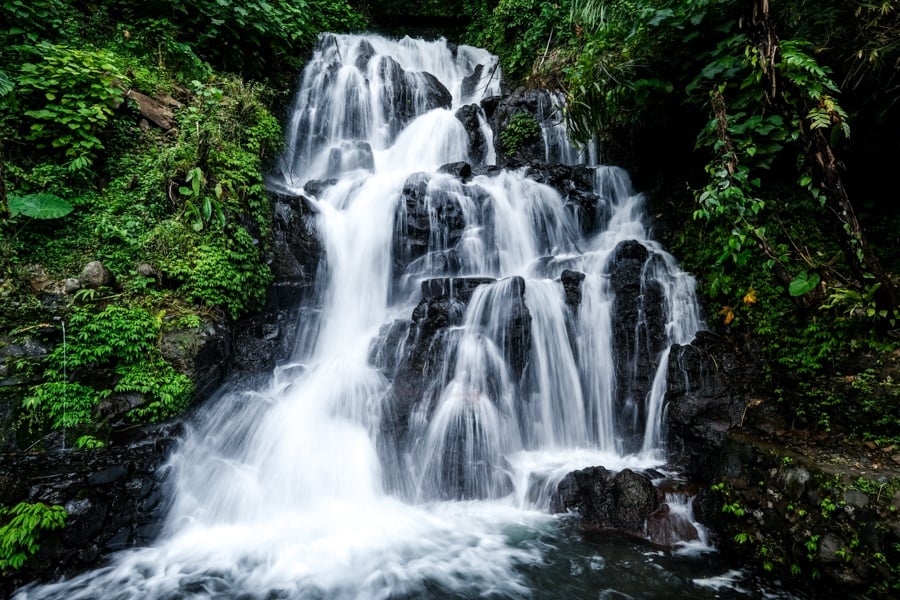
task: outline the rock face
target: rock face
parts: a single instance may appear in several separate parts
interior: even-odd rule
[[[645,538],[645,522],[660,506],[660,499],[649,477],[627,469],[614,473],[598,466],[572,472],[565,476],[551,498],[551,511],[555,513],[574,511],[580,514],[580,522],[585,528],[617,531],[629,536]]]
[[[481,129],[481,123],[479,119],[479,107],[475,105],[471,104],[460,107],[455,114],[458,120],[462,123],[466,130],[469,142],[469,152],[472,163],[477,166],[483,164],[488,153],[488,141]]]
[[[643,245],[635,241],[626,241],[619,244],[614,251],[613,266],[609,282],[615,294],[613,315],[615,359],[617,388],[616,411],[619,431],[624,432],[626,451],[636,451],[646,418],[646,398],[651,389],[658,362],[658,356],[665,348],[667,341],[665,327],[667,317],[663,289],[653,278],[645,276],[649,261],[657,260]]]
[[[388,125],[393,139],[416,115],[438,108],[450,109],[452,102],[452,95],[434,75],[426,72],[407,72],[391,57],[383,57],[378,67],[380,79],[393,84],[385,87],[382,93],[382,103],[385,121]]]
[[[68,513],[65,528],[44,534],[40,540],[41,551],[20,570],[2,580],[0,594],[7,598],[16,587],[34,579],[59,578],[98,566],[111,552],[152,542],[158,536],[166,504],[162,488],[164,479],[161,466],[179,430],[170,426],[152,428],[136,428],[118,441],[116,450],[72,451],[34,455],[20,455],[13,461],[0,461],[0,505],[12,505],[21,501],[63,505]]]
[[[273,254],[271,263],[274,279],[272,290],[275,296],[269,299],[280,307],[294,307],[306,298],[314,286],[317,272],[324,255],[322,247],[316,232],[315,214],[305,197],[282,194],[272,194],[271,199],[273,206]],[[309,182],[315,194],[329,182]]]
[[[707,455],[709,481],[715,484],[702,490],[694,500],[694,515],[709,529],[718,548],[730,561],[760,561],[759,548],[764,546],[770,571],[787,585],[801,587],[813,597],[868,597],[875,589],[874,597],[893,597],[889,591],[897,582],[897,573],[888,566],[900,564],[900,498],[895,486],[887,489],[898,472],[886,469],[878,455],[875,469],[861,465],[866,459],[858,444],[848,455],[834,454],[820,456],[815,448],[791,448],[781,444],[784,433],[765,437],[742,430],[732,430],[725,435],[717,451]],[[755,421],[761,416],[770,421],[764,403],[747,410],[747,430],[755,430]],[[751,543],[740,544],[728,543],[740,534],[747,536]]]
[[[668,370],[668,386],[665,398],[668,406],[667,417],[670,457],[686,467],[688,471],[705,478],[709,476],[704,465],[707,457],[720,449],[727,432],[741,423],[756,369],[748,354],[732,347],[723,339],[710,332],[700,331],[689,345],[674,345],[670,352]]]
[[[206,398],[218,385],[226,374],[228,359],[232,351],[231,332],[227,326],[215,323],[208,323],[193,329],[165,331],[160,340],[160,349],[164,358],[170,362],[177,371],[185,375],[194,382],[195,388],[194,397],[199,399]]]
[[[592,169],[582,165],[570,166],[558,164],[549,165],[537,164],[529,167],[528,176],[538,182],[550,186],[560,193],[565,200],[567,208],[575,214],[585,235],[590,235],[595,233],[607,224],[611,213],[609,205],[601,199],[600,203],[594,192],[594,173]]]
[[[509,123],[514,115],[521,113],[531,114],[541,125],[546,119],[552,110],[550,96],[547,90],[519,88],[509,95],[502,98],[495,108],[491,107],[491,124],[495,140],[499,140],[499,136]],[[545,149],[543,139],[539,138],[530,143],[518,148],[514,154],[509,153],[500,143],[496,144],[498,161],[501,166],[517,166],[521,164],[535,164],[545,161]]]

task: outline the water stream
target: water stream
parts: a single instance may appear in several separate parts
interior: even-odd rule
[[[161,538],[153,547],[120,552],[108,566],[65,582],[19,590],[19,598],[335,598],[665,598],[777,597],[774,591],[759,590],[746,572],[720,564],[704,538],[664,552],[639,541],[584,537],[548,509],[556,484],[571,470],[600,464],[611,470],[665,468],[664,395],[668,346],[689,342],[701,325],[691,277],[647,233],[641,200],[619,168],[594,168],[594,192],[604,208],[590,224],[552,189],[517,171],[486,170],[463,180],[437,170],[456,161],[491,164],[496,160],[487,115],[476,107],[484,146],[475,161],[469,133],[454,114],[458,108],[501,93],[497,58],[480,49],[407,39],[395,42],[376,36],[324,36],[303,75],[289,124],[279,186],[299,194],[309,180],[334,180],[308,201],[324,248],[315,324],[305,323],[294,353],[256,390],[231,384],[207,402],[169,462],[171,506]],[[650,358],[657,366],[646,394],[637,394],[637,364],[615,365],[615,297],[610,280],[617,246],[634,239],[648,252],[640,284],[663,299],[662,348]],[[423,280],[449,286],[448,324],[435,335],[429,367],[432,376],[413,397],[398,427],[399,379],[410,376],[409,351],[424,334],[390,337],[393,328],[415,331],[410,316],[431,306],[422,302]],[[427,243],[410,238],[409,189],[418,181],[429,217]],[[557,121],[548,126],[546,145],[554,160],[578,161]],[[578,306],[569,304],[560,277],[566,270],[583,274]],[[635,356],[650,343],[649,325],[639,318],[633,333]],[[460,297],[446,278],[482,278],[484,282]],[[692,521],[688,501],[671,497],[672,510]]]

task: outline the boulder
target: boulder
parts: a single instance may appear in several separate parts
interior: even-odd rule
[[[431,177],[425,173],[417,173],[410,176],[403,186],[402,195],[395,218],[393,246],[392,251],[394,280],[403,274],[412,262],[423,257],[428,253],[445,253],[454,248],[461,238],[466,225],[464,214],[455,194],[438,187],[430,187]],[[452,261],[448,261],[448,266],[452,266]]]
[[[79,277],[79,280],[82,286],[88,288],[97,288],[111,286],[114,282],[114,278],[110,270],[103,265],[101,261],[92,261],[85,265]]]
[[[660,506],[659,496],[649,477],[626,469],[615,473],[599,466],[571,472],[561,480],[551,498],[551,513],[578,512],[580,526],[603,531],[614,531],[638,538],[645,538],[645,522]]]
[[[574,312],[577,310],[581,302],[582,294],[580,286],[586,275],[583,273],[566,269],[560,275],[560,280],[564,289],[566,304],[570,306]]]

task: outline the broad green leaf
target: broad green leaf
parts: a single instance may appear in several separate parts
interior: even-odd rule
[[[69,202],[52,194],[39,193],[22,196],[10,196],[8,204],[11,216],[22,215],[38,219],[54,219],[63,217],[69,214],[74,208]]]
[[[802,296],[815,288],[820,283],[820,276],[814,273],[810,275],[805,270],[799,274],[790,282],[788,290],[791,296]]]

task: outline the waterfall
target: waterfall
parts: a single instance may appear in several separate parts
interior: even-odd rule
[[[110,566],[67,582],[19,591],[22,598],[282,597],[287,598],[526,597],[531,593],[520,567],[542,563],[543,537],[557,520],[547,513],[550,495],[566,472],[596,464],[613,469],[657,467],[665,462],[664,399],[668,347],[689,342],[701,325],[691,277],[648,235],[641,198],[620,168],[594,167],[590,206],[579,205],[522,171],[494,169],[493,135],[480,100],[501,94],[498,58],[476,48],[406,38],[398,42],[375,36],[324,34],[303,74],[287,126],[287,145],[278,167],[279,188],[307,197],[324,249],[324,266],[315,301],[320,309],[314,326],[301,322],[296,355],[286,359],[263,388],[223,390],[206,404],[170,460],[172,506],[156,546],[121,553]],[[550,160],[576,163],[560,119],[545,132]],[[460,176],[444,165],[468,161],[473,172]],[[476,127],[467,129],[459,115],[464,107],[476,115]],[[303,191],[315,179],[317,194]],[[638,292],[626,302],[623,289]]]

